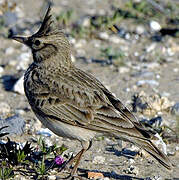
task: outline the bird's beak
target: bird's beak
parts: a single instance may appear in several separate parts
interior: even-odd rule
[[[15,40],[26,45],[28,45],[28,41],[29,43],[28,38],[29,37],[23,37],[15,36],[10,37],[14,40]]]

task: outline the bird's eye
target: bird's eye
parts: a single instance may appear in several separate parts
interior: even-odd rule
[[[34,44],[37,46],[41,45],[40,44],[40,41],[39,40],[35,40]]]

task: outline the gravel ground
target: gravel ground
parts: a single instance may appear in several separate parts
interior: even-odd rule
[[[142,156],[137,155],[140,150],[131,144],[107,137],[101,137],[94,139],[92,148],[87,151],[82,160],[79,167],[79,173],[85,180],[87,171],[94,171],[101,172],[107,179],[153,179],[157,180],[166,179],[179,179],[179,145],[175,136],[179,133],[179,123],[177,120],[179,113],[179,38],[178,34],[170,34],[164,35],[161,30],[169,27],[174,30],[179,28],[179,20],[177,12],[179,12],[179,5],[178,1],[159,1],[163,10],[170,2],[176,13],[176,23],[170,25],[171,12],[165,13],[158,17],[149,18],[142,21],[128,18],[124,18],[116,24],[119,29],[118,33],[114,33],[104,26],[88,36],[84,37],[85,32],[81,37],[77,32],[73,37],[72,33],[75,24],[79,24],[83,26],[85,30],[90,30],[89,18],[93,16],[102,16],[106,15],[111,16],[114,9],[126,7],[124,1],[120,0],[107,0],[99,1],[95,0],[87,1],[83,0],[69,1],[63,0],[59,1],[53,0],[53,6],[52,11],[57,16],[68,10],[73,10],[73,16],[67,20],[66,26],[64,29],[68,36],[72,46],[72,51],[74,63],[80,68],[92,74],[96,77],[110,90],[126,104],[131,109],[132,96],[137,93],[144,96],[144,101],[151,105],[151,109],[144,110],[138,109],[135,115],[142,119],[150,119],[158,116],[162,116],[162,124],[165,129],[164,131],[170,138],[163,139],[167,146],[167,152],[174,166],[173,171],[170,172],[165,169],[149,156],[144,153]],[[75,155],[81,148],[80,143],[59,137],[50,132],[50,137],[46,137],[44,132],[44,128],[31,112],[30,107],[24,94],[22,84],[23,80],[22,77],[25,70],[32,61],[31,53],[28,48],[7,38],[8,34],[15,33],[30,35],[38,29],[40,17],[43,17],[45,7],[45,1],[41,0],[37,1],[33,0],[15,0],[15,4],[8,0],[9,6],[7,9],[8,14],[2,0],[0,6],[0,15],[4,23],[0,28],[0,120],[6,121],[8,117],[13,119],[11,124],[16,132],[9,135],[10,139],[16,142],[21,143],[40,137],[45,137],[45,141],[48,145],[55,143],[59,146],[63,144],[68,147],[67,154],[73,152]],[[53,170],[48,175],[47,179],[61,179],[62,175],[58,172]],[[19,174],[13,179],[31,179],[33,178]],[[113,59],[112,65],[109,63],[110,55]],[[138,11],[139,17],[143,16]],[[6,141],[6,137],[1,138]],[[170,127],[173,131],[168,128],[165,127]]]

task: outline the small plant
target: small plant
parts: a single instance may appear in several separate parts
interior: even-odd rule
[[[123,58],[125,57],[124,52],[120,50],[114,49],[110,46],[106,48],[101,48],[100,52],[101,51],[100,57],[101,56],[106,59],[110,60],[112,63],[113,64],[117,66],[119,66],[124,65]]]
[[[155,17],[156,17],[160,15],[158,12],[159,11],[156,11],[152,5],[146,1],[135,2],[131,0],[129,1],[125,4],[127,8],[129,11],[130,12],[135,16],[138,18],[143,18],[150,17],[148,18]]]
[[[55,149],[57,149],[56,153],[57,152],[60,156],[61,155],[68,149],[64,144],[60,147]]]
[[[45,156],[43,156],[41,161],[38,162],[38,165],[36,169],[35,170],[37,174],[38,178],[36,179],[42,179],[47,173],[45,163]]]
[[[14,175],[13,168],[9,167],[8,163],[6,161],[2,161],[0,167],[0,179],[3,180],[9,179],[14,177]]]
[[[41,153],[45,153],[46,155],[47,151],[47,150],[44,139],[43,140],[41,136],[37,141],[37,143],[39,147],[39,149],[43,152]]]
[[[66,11],[65,11],[61,13],[59,14],[61,15],[56,16],[57,21],[63,25],[65,26],[69,25],[71,21],[74,14],[73,10],[68,10]]]
[[[17,165],[22,163],[26,163],[29,155],[30,155],[31,151],[30,144],[27,142],[23,148],[20,148],[18,144],[14,142],[10,141],[9,137],[8,140],[9,141],[5,144],[1,144],[0,149],[0,159],[5,159],[3,160],[7,159],[8,163],[12,165]]]

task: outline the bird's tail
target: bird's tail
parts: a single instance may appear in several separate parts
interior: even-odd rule
[[[166,168],[170,170],[172,169],[172,165],[169,159],[166,154],[159,150],[154,143],[151,142],[153,141],[146,139],[141,138],[137,138],[133,141],[135,142],[137,146],[141,147],[143,149],[152,156],[162,165]]]

